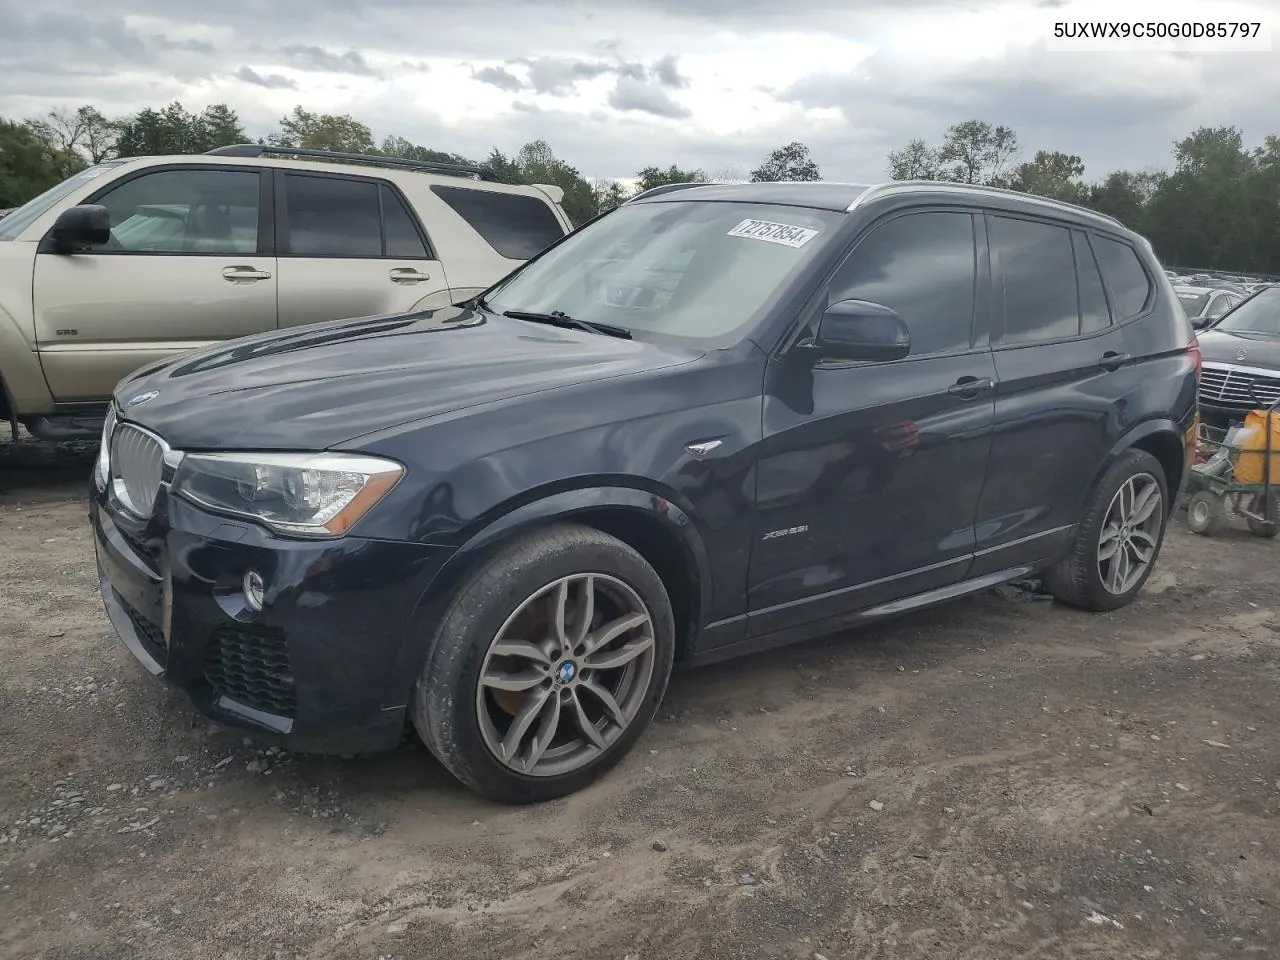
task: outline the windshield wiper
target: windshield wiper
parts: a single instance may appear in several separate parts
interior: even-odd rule
[[[568,328],[576,328],[603,335],[624,339],[632,339],[632,332],[622,327],[576,319],[561,311],[553,311],[545,313],[514,310],[504,311],[503,316],[531,322],[548,324]]]

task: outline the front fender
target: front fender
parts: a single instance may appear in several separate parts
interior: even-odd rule
[[[48,387],[33,339],[29,338],[13,314],[0,304],[0,394],[15,417],[52,413],[54,409],[54,401]]]
[[[467,537],[429,582],[414,610],[396,660],[388,695],[398,702],[387,701],[388,709],[406,703],[425,658],[436,625],[451,597],[469,573],[502,545],[522,534],[549,523],[596,515],[605,510],[631,514],[658,524],[682,546],[688,564],[697,574],[699,611],[711,609],[712,575],[707,547],[691,517],[673,501],[649,491],[625,486],[602,486],[561,491],[515,507],[493,519]]]

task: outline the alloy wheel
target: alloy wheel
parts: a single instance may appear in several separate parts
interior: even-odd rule
[[[1109,593],[1118,596],[1128,593],[1142,578],[1155,558],[1163,518],[1161,487],[1155,477],[1148,473],[1139,473],[1127,478],[1113,497],[1102,526],[1097,553],[1098,570],[1102,585]]]
[[[479,724],[485,744],[496,759],[519,774],[540,777],[560,776],[590,764],[626,731],[645,702],[656,660],[653,617],[636,591],[615,576],[585,572],[554,581],[524,600],[504,623],[487,650],[479,678],[476,699]]]

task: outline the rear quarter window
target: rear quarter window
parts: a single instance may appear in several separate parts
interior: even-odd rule
[[[1112,295],[1115,318],[1118,323],[1144,313],[1153,293],[1152,283],[1135,249],[1128,244],[1105,237],[1095,236],[1093,242],[1099,266]]]
[[[515,260],[528,260],[562,237],[566,233],[547,202],[534,196],[441,185],[432,185],[431,190],[465,221],[502,257]]]

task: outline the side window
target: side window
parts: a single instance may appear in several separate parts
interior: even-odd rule
[[[1080,330],[1082,334],[1092,333],[1107,328],[1112,321],[1098,267],[1087,237],[1082,233],[1073,230],[1072,234],[1080,299]]]
[[[990,241],[993,257],[998,265],[996,295],[1004,308],[1004,328],[1001,343],[1026,343],[1074,337],[1080,333],[1080,311],[1071,230],[1040,222],[993,216],[988,219]]]
[[[929,212],[904,215],[877,227],[861,241],[834,276],[829,289],[828,303],[846,299],[859,299],[878,303],[897,311],[911,332],[911,356],[969,349],[972,337],[976,275],[976,251],[971,214],[956,212]]]
[[[566,233],[548,203],[534,196],[435,184],[431,190],[463,219],[502,257],[515,260],[529,260]]]
[[[212,255],[257,254],[260,174],[252,171],[187,169],[158,171],[129,180],[93,201],[106,207],[111,217],[111,239],[102,250],[144,253],[179,253]]]
[[[383,220],[385,232],[385,253],[387,257],[413,259],[430,259],[429,255],[423,240],[411,216],[394,190],[384,184],[380,186]]]
[[[1152,293],[1152,284],[1135,250],[1127,244],[1107,238],[1094,236],[1093,241],[1103,275],[1111,292],[1117,321],[1126,320],[1143,313]]]
[[[293,174],[284,176],[287,225],[282,252],[305,257],[381,257],[383,250],[378,184],[372,182]]]

